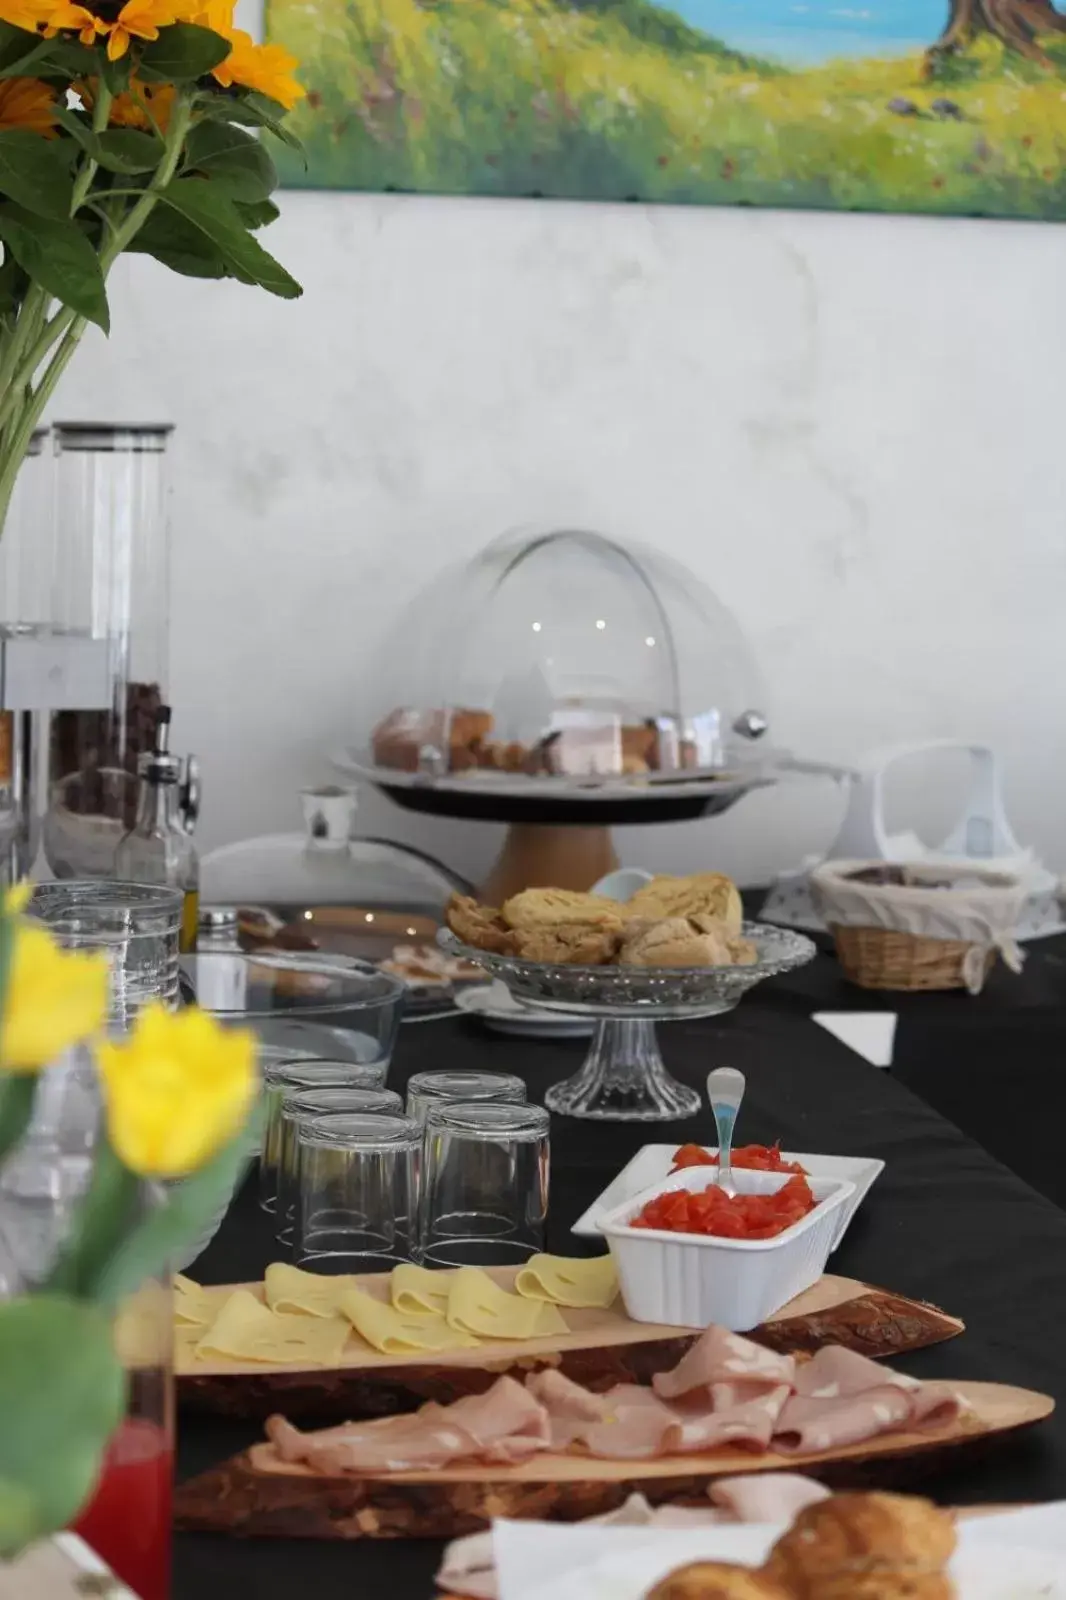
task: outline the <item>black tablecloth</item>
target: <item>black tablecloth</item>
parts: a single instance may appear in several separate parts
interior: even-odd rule
[[[1041,1389],[1066,1400],[1066,1217],[886,1073],[865,1066],[845,1047],[777,999],[752,996],[728,1018],[660,1028],[661,1045],[672,1072],[699,1088],[712,1065],[735,1064],[749,1079],[740,1136],[802,1150],[883,1157],[888,1163],[833,1261],[833,1270],[936,1302],[968,1323],[964,1337],[900,1361],[915,1375],[995,1380]],[[428,1600],[439,1545],[416,1541],[340,1543],[252,1542],[186,1535],[176,1539],[176,1600],[222,1600],[238,1593],[268,1600],[310,1593],[318,1600],[389,1596],[396,1600]],[[604,1124],[553,1118],[550,1248],[569,1253],[584,1247],[567,1230],[623,1163],[645,1142],[712,1138],[713,1126],[706,1115],[679,1124]],[[584,1044],[503,1041],[467,1021],[406,1026],[389,1083],[401,1088],[411,1070],[460,1065],[519,1072],[537,1100],[549,1084],[577,1069]],[[951,1468],[930,1487],[945,1502],[1028,1500],[1066,1496],[1066,1415],[1065,1411],[1033,1430],[998,1445],[985,1461]],[[269,1235],[246,1192],[194,1272],[205,1281],[233,1281],[256,1276],[273,1254]],[[246,1445],[253,1430],[186,1415],[180,1424],[179,1471],[186,1476]]]

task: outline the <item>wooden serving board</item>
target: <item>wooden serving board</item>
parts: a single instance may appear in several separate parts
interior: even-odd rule
[[[562,1310],[572,1332],[536,1340],[484,1342],[478,1347],[439,1354],[381,1355],[353,1335],[338,1366],[325,1368],[245,1362],[219,1357],[196,1359],[186,1343],[180,1341],[174,1360],[181,1402],[233,1416],[260,1418],[280,1410],[293,1421],[341,1420],[406,1412],[431,1399],[443,1404],[486,1388],[504,1372],[525,1372],[548,1364],[593,1390],[604,1390],[620,1382],[648,1382],[653,1374],[673,1367],[698,1334],[692,1329],[634,1322],[626,1314],[620,1297],[608,1310]],[[872,1356],[889,1356],[953,1338],[964,1331],[964,1324],[936,1308],[850,1279],[826,1276],[750,1335],[760,1343],[784,1352],[807,1352],[833,1342]],[[388,1295],[386,1274],[360,1276],[359,1287],[383,1301]],[[504,1288],[512,1289],[517,1267],[487,1269]],[[212,1288],[220,1302],[239,1286],[262,1298],[261,1283]]]
[[[946,1452],[983,1445],[1011,1431],[1037,1423],[1052,1413],[1055,1402],[1048,1396],[1003,1385],[971,1382],[954,1385],[971,1403],[973,1414],[935,1430],[889,1434],[831,1452],[786,1457],[772,1451],[756,1454],[734,1445],[699,1454],[642,1460],[601,1460],[576,1454],[544,1453],[512,1467],[470,1464],[427,1471],[374,1476],[325,1476],[278,1460],[271,1444],[259,1445],[177,1488],[175,1525],[182,1530],[231,1532],[238,1535],[343,1539],[403,1537],[449,1538],[478,1530],[497,1517],[575,1521],[614,1509],[636,1490],[653,1502],[704,1501],[707,1482],[718,1476],[761,1471],[802,1471],[833,1484],[902,1481],[936,1470]]]

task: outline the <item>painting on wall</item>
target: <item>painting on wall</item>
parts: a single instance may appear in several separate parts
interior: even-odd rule
[[[315,0],[267,0],[267,36],[299,56],[309,93],[289,122],[305,143],[307,166],[285,149],[278,153],[284,181],[292,186],[384,191],[918,212],[1046,219],[1066,218],[1066,18],[1047,0],[670,0]]]

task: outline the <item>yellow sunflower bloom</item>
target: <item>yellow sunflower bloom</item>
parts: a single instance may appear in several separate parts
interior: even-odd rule
[[[237,29],[230,32],[232,47],[230,55],[214,69],[213,75],[223,87],[239,86],[249,88],[274,100],[290,110],[307,91],[291,76],[298,64],[297,59],[278,45],[257,45],[247,32]]]
[[[91,48],[98,35],[107,34],[109,25],[102,21],[84,6],[72,3],[56,4],[49,17],[44,32],[46,37],[51,38],[60,32],[74,31],[83,45]]]
[[[107,1017],[109,991],[109,963],[106,955],[62,951],[43,927],[24,922],[12,930],[14,945],[0,1025],[0,1068],[12,1072],[33,1071],[57,1058],[62,1052],[98,1031]]]
[[[164,135],[168,128],[176,97],[176,87],[171,84],[149,84],[132,75],[128,90],[113,96],[109,111],[109,126],[128,127],[145,131],[157,130]],[[91,111],[96,99],[98,80],[94,78],[76,84],[77,91],[86,109]]]
[[[108,60],[117,60],[126,54],[134,37],[144,40],[154,40],[158,38],[160,28],[171,25],[177,20],[172,0],[127,0],[110,29],[107,47]]]
[[[53,8],[54,0],[0,0],[0,20],[27,31],[36,32],[40,26],[47,22]]]
[[[0,130],[22,128],[37,133],[46,138],[58,137],[55,93],[49,85],[32,78],[14,77],[0,80]],[[26,883],[8,891],[9,897],[23,896],[21,900],[9,898],[7,906],[10,915],[23,909],[32,891],[32,886]]]
[[[177,20],[208,28],[226,37],[230,36],[233,26],[234,5],[233,0],[183,0],[178,0],[176,10]]]
[[[237,1135],[246,1121],[256,1093],[255,1036],[248,1031],[225,1029],[207,1014],[193,1008],[171,1014],[158,1004],[144,1008],[127,1040],[121,1043],[101,1042],[96,1049],[111,1145],[128,1170],[148,1178],[177,1178],[197,1170]]]

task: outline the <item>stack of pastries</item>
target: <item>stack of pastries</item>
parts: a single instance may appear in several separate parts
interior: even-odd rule
[[[680,877],[657,875],[624,904],[595,894],[551,888],[528,889],[507,900],[500,909],[485,906],[468,897],[454,895],[447,909],[448,926],[465,944],[494,953],[547,964],[681,968],[700,968],[753,964],[757,959],[756,947],[741,934],[742,910],[739,892],[730,878],[716,872]]]
[[[924,1499],[884,1493],[841,1493],[805,1508],[775,1545],[763,1568],[755,1569],[722,1562],[695,1562],[676,1570],[650,1591],[645,1600],[952,1600],[955,1590],[946,1568],[957,1542],[953,1516]]]

